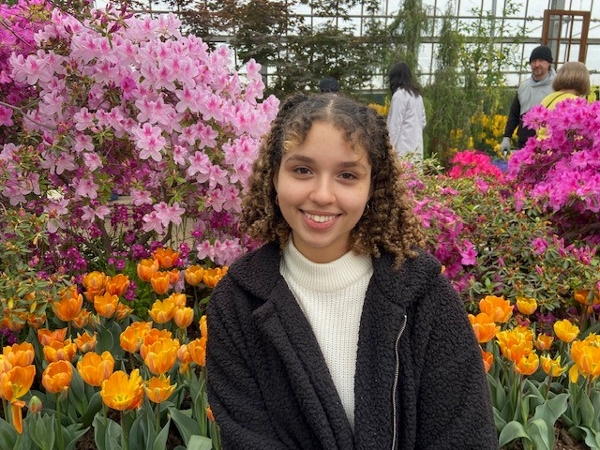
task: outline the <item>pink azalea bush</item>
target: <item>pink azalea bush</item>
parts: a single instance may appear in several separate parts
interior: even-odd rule
[[[277,112],[279,101],[273,96],[261,101],[264,88],[259,65],[252,60],[238,71],[233,68],[230,51],[223,46],[211,51],[203,41],[193,36],[181,36],[179,20],[172,14],[136,17],[128,13],[125,7],[117,11],[109,6],[106,10],[90,10],[79,19],[54,7],[38,21],[39,29],[33,36],[33,48],[12,52],[2,72],[2,86],[19,86],[20,97],[2,90],[3,123],[14,123],[13,133],[0,149],[0,202],[7,208],[21,208],[36,214],[47,214],[50,245],[41,257],[48,265],[86,271],[89,264],[111,263],[119,271],[128,258],[138,259],[150,253],[149,242],[180,243],[184,250],[191,248],[190,257],[227,265],[251,244],[237,234],[237,213],[240,208],[240,196],[262,137]],[[122,205],[111,201],[117,193],[132,200]],[[20,8],[33,7],[39,4],[22,2]]]
[[[490,156],[479,151],[473,150],[466,150],[456,153],[451,160],[451,167],[447,175],[453,178],[470,177],[479,176],[477,175],[496,177],[502,180],[503,176],[502,171],[496,166],[492,164]]]
[[[535,199],[544,210],[552,213],[552,219],[562,236],[568,241],[583,237],[592,245],[600,244],[600,225],[597,217],[600,212],[600,102],[588,103],[586,99],[569,99],[557,104],[555,109],[551,111],[541,106],[534,107],[523,119],[529,127],[536,129],[545,128],[545,138],[531,138],[521,150],[515,151],[509,161],[509,175],[519,189],[519,195]]]

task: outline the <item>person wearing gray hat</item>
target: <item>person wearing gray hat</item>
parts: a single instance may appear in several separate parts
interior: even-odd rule
[[[519,87],[509,111],[508,118],[500,148],[502,154],[507,154],[511,148],[511,139],[514,132],[517,127],[517,148],[522,148],[530,137],[535,136],[535,131],[524,126],[522,122],[522,116],[534,106],[538,104],[549,94],[553,92],[552,83],[556,75],[555,71],[551,66],[553,59],[551,49],[547,46],[541,45],[533,49],[529,59],[532,76],[523,82]]]

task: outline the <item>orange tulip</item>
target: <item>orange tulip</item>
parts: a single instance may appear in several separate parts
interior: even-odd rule
[[[574,295],[575,300],[579,303],[588,306],[593,304],[594,302],[594,297],[590,290],[575,290]]]
[[[514,362],[514,367],[517,372],[524,375],[531,375],[536,372],[539,366],[539,356],[534,352],[521,356],[518,360]]]
[[[537,308],[537,301],[533,298],[517,297],[516,305],[520,313],[526,315],[530,315],[534,313]]]
[[[186,269],[184,274],[184,278],[187,283],[192,286],[196,286],[203,281],[204,270],[201,266],[197,265],[192,265]]]
[[[22,409],[25,405],[25,401],[15,400],[10,402],[11,406],[11,412],[13,425],[15,429],[19,434],[23,434],[23,420]]]
[[[202,315],[199,321],[199,326],[202,338],[203,337],[208,338],[207,318],[207,316],[206,315]]]
[[[142,343],[141,351],[144,355],[144,362],[150,371],[152,373],[157,375],[165,373],[171,369],[175,363],[177,358],[177,351],[180,345],[178,339],[162,339],[147,346]]]
[[[83,304],[83,297],[77,290],[76,286],[71,286],[63,292],[59,301],[52,303],[52,307],[55,314],[59,319],[65,322],[68,322],[74,319],[78,315],[82,308]]]
[[[157,261],[153,259],[143,259],[138,263],[137,268],[137,272],[138,276],[142,281],[149,282],[153,274],[157,273],[159,269],[159,265]]]
[[[169,291],[170,283],[170,276],[168,272],[155,272],[150,278],[150,282],[155,293],[160,295],[164,294]]]
[[[495,336],[498,331],[500,331],[500,327],[496,325],[489,315],[485,313],[479,313],[476,317],[471,314],[468,315],[469,320],[473,328],[475,334],[479,343],[484,343],[489,341]]]
[[[157,300],[153,303],[152,307],[148,312],[148,313],[155,323],[165,323],[171,320],[175,312],[175,305],[172,299],[169,297],[163,300]]]
[[[168,298],[173,301],[174,304],[176,308],[182,308],[186,306],[187,302],[187,298],[185,294],[179,293],[172,293]]]
[[[551,335],[541,334],[539,334],[534,342],[535,347],[539,350],[541,351],[545,351],[550,350],[551,347],[554,339]]]
[[[120,411],[130,410],[138,408],[141,404],[144,395],[142,379],[138,369],[134,369],[129,376],[124,371],[116,371],[107,379],[102,382],[100,393],[102,399],[105,405],[113,409]]]
[[[176,252],[170,248],[158,248],[154,253],[154,259],[157,260],[161,268],[165,269],[169,269],[175,265],[178,261],[179,257],[179,253]]]
[[[143,340],[142,345],[140,348],[140,356],[145,359],[146,353],[148,347],[154,343],[160,341],[164,339],[172,339],[172,333],[165,329],[160,330],[155,328],[151,328],[148,332],[143,335]]]
[[[215,422],[215,420],[214,415],[210,406],[207,406],[206,409],[206,413],[207,417],[211,422]]]
[[[82,353],[86,353],[90,351],[94,350],[97,343],[97,332],[92,335],[87,331],[82,334],[78,333],[74,341],[78,348]]]
[[[170,286],[175,286],[179,281],[180,276],[180,272],[177,268],[172,268],[172,269],[167,272],[166,272],[169,276],[169,282]]]
[[[176,388],[177,384],[170,385],[170,377],[167,377],[163,374],[157,377],[153,377],[144,384],[144,390],[147,396],[152,402],[156,403],[160,403],[168,399],[172,394]]]
[[[485,371],[488,373],[493,363],[494,359],[493,353],[485,351],[482,348],[482,357],[484,365]]]
[[[126,351],[133,353],[137,352],[142,344],[144,335],[150,331],[152,327],[152,322],[134,322],[126,328],[120,335],[120,346]]]
[[[514,362],[519,361],[523,355],[527,355],[533,351],[533,330],[522,326],[518,326],[513,329],[501,331],[496,334],[496,339],[504,357]]]
[[[117,306],[117,309],[115,314],[115,318],[118,320],[122,320],[129,316],[133,311],[134,310],[130,307],[121,302],[119,302]]]
[[[85,309],[82,309],[79,313],[72,321],[73,326],[74,326],[79,329],[81,329],[85,327],[89,323],[90,313],[91,312]]]
[[[206,344],[207,340],[203,337],[191,341],[188,345],[188,351],[189,351],[193,361],[197,364],[201,366],[205,366],[206,362]]]
[[[119,296],[124,295],[129,287],[130,283],[129,276],[122,274],[118,274],[114,276],[107,278],[105,285],[106,292],[110,293],[110,294]]]
[[[55,362],[51,362],[44,371],[42,375],[42,383],[48,392],[53,393],[59,393],[68,390],[70,386],[73,374],[73,369],[70,362],[64,360],[60,360]]]
[[[34,365],[29,365],[24,367],[18,366],[13,367],[7,372],[0,374],[0,398],[11,402],[20,398],[29,392],[34,380],[36,369]]]
[[[575,364],[571,368],[569,375],[573,383],[577,382],[578,375],[580,374],[590,379],[595,379],[600,376],[600,336],[593,333],[590,333],[584,340],[573,342],[571,348],[571,356]]]
[[[107,292],[101,296],[94,296],[94,307],[97,313],[101,316],[107,318],[111,318],[116,312],[119,301],[118,296]]]
[[[84,382],[92,386],[101,386],[102,382],[110,377],[114,369],[114,359],[111,353],[105,350],[101,355],[91,352],[84,355],[77,363],[77,369]]]
[[[2,323],[3,327],[7,328],[11,331],[18,332],[23,329],[26,323],[27,323],[28,313],[24,311],[19,312],[15,311],[8,310],[4,313],[6,314],[5,320],[3,324]]]
[[[38,329],[46,322],[47,318],[46,314],[42,313],[43,314],[33,313],[29,313],[27,316],[27,324],[31,327],[37,330]]]
[[[513,311],[513,307],[510,302],[501,297],[493,296],[487,296],[479,302],[480,311],[485,313],[492,318],[493,321],[499,323],[504,323],[508,321],[512,315]]]
[[[177,352],[177,358],[180,362],[179,372],[183,374],[187,373],[189,369],[189,365],[193,360],[188,348],[188,344],[182,344],[179,348]]]
[[[220,280],[226,273],[228,269],[225,265],[224,267],[220,268],[213,268],[205,269],[203,279],[205,285],[210,288],[214,288]]]
[[[0,376],[4,373],[9,371],[13,366],[11,362],[9,360],[5,355],[0,355]]]
[[[101,272],[97,271],[93,271],[84,275],[82,278],[82,283],[84,287],[88,290],[103,291],[105,287],[105,283],[107,275]]]
[[[556,335],[561,341],[568,343],[572,342],[578,335],[580,330],[577,326],[571,323],[568,319],[563,319],[565,320],[558,321],[554,323],[553,328]]]
[[[53,330],[47,329],[39,329],[37,332],[38,339],[41,345],[44,346],[49,345],[51,342],[56,341],[63,342],[65,339],[67,331],[66,326],[65,328]]]
[[[194,314],[192,308],[188,307],[176,308],[173,318],[176,325],[180,328],[187,328],[192,323]]]
[[[32,344],[28,342],[24,342],[20,344],[14,344],[11,346],[5,346],[3,350],[3,354],[11,365],[12,366],[19,366],[24,367],[32,364],[35,356],[34,348]]]
[[[56,362],[60,360],[64,360],[71,361],[75,355],[77,350],[77,345],[69,339],[66,339],[64,342],[56,341],[51,342],[49,345],[43,347],[43,351],[44,357],[48,362]]]

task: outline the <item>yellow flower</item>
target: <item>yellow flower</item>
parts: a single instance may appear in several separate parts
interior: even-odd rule
[[[147,350],[153,343],[160,341],[164,339],[172,339],[172,333],[165,329],[160,330],[155,328],[152,328],[147,332],[143,335],[142,347],[141,345],[140,350],[140,356],[145,359]]]
[[[101,387],[100,394],[104,404],[113,409],[120,411],[130,410],[138,408],[141,404],[144,395],[142,379],[138,369],[134,369],[129,376],[124,371],[116,371],[107,379],[102,382]]]
[[[74,341],[80,351],[84,353],[94,350],[97,343],[97,335],[95,332],[92,336],[87,330],[82,334],[78,333]]]
[[[24,342],[20,344],[14,344],[11,346],[5,346],[3,350],[3,354],[11,365],[12,366],[19,366],[24,367],[32,364],[35,356],[34,348],[32,344],[28,342]]]
[[[578,373],[593,380],[600,375],[600,336],[593,333],[590,333],[584,340],[573,342],[571,348],[571,356],[575,364],[571,369],[573,373],[569,372],[572,382],[577,382]]]
[[[137,352],[142,344],[144,335],[150,331],[152,327],[152,322],[134,322],[126,328],[120,335],[120,346],[126,351],[133,353]]]
[[[159,271],[159,265],[157,260],[151,259],[143,259],[138,263],[137,268],[137,272],[138,276],[142,281],[149,282],[153,274]]]
[[[181,308],[185,307],[187,303],[187,299],[185,294],[179,293],[172,293],[168,298],[173,301],[174,304],[176,308]]]
[[[496,339],[500,348],[502,355],[506,358],[514,362],[519,361],[524,356],[533,352],[533,339],[534,335],[533,330],[523,326],[518,326],[512,329],[501,331],[496,334]]]
[[[157,377],[153,377],[144,384],[144,390],[147,396],[152,402],[156,403],[160,403],[168,399],[172,394],[176,388],[177,384],[170,385],[170,377],[166,377],[162,374]]]
[[[152,307],[148,312],[148,313],[155,323],[165,323],[171,320],[175,312],[175,304],[171,298],[167,298],[163,300],[157,300],[153,303]]]
[[[204,273],[204,269],[198,265],[192,265],[185,270],[184,276],[185,280],[188,284],[192,286],[196,286],[202,282]]]
[[[556,359],[553,359],[548,356],[542,355],[541,358],[541,366],[544,372],[549,376],[553,377],[557,377],[563,374],[567,369],[567,367],[561,367],[561,358],[560,354]]]
[[[101,355],[91,352],[84,355],[77,363],[77,369],[84,382],[92,386],[101,386],[102,382],[110,377],[114,369],[114,359],[111,353],[105,350]]]
[[[492,318],[493,321],[497,323],[505,323],[511,318],[513,311],[513,307],[510,302],[501,297],[493,296],[487,296],[479,302],[480,311],[485,313]]]
[[[107,318],[111,318],[116,312],[119,301],[118,295],[111,294],[106,291],[103,295],[94,297],[94,307],[97,313],[101,316]]]
[[[498,331],[500,331],[500,327],[496,325],[489,315],[485,313],[480,313],[476,316],[469,314],[468,317],[473,329],[479,343],[485,343],[491,340],[495,336]]]
[[[194,314],[192,308],[188,307],[182,307],[176,309],[174,314],[173,319],[176,325],[180,328],[186,328],[192,323]]]
[[[576,339],[579,333],[579,327],[571,323],[568,319],[566,319],[559,321],[555,322],[553,328],[555,333],[558,338],[564,342],[569,343]]]
[[[188,348],[188,344],[182,344],[179,348],[177,352],[177,357],[181,364],[180,365],[179,372],[183,374],[187,373],[189,369],[189,365],[193,360]]]
[[[143,344],[140,352],[144,354],[144,362],[150,371],[152,373],[157,375],[165,373],[171,369],[175,363],[177,358],[177,351],[179,347],[179,341],[176,339],[162,339],[147,346]]]
[[[208,338],[207,318],[207,316],[206,315],[202,315],[199,321],[199,326],[202,338],[203,337]]]
[[[42,383],[48,393],[58,393],[69,389],[72,380],[73,370],[71,363],[65,360],[60,360],[55,362],[51,362],[44,371],[42,375]]]
[[[74,319],[78,315],[82,308],[83,304],[83,296],[77,292],[77,286],[72,286],[63,292],[59,301],[52,303],[52,307],[55,314],[59,319],[65,322],[68,322]]]
[[[530,315],[534,313],[537,308],[537,302],[534,298],[518,297],[516,302],[517,308],[520,313],[526,315]]]

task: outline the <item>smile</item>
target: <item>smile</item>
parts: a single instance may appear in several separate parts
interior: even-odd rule
[[[334,215],[326,215],[328,216],[322,215],[316,215],[310,214],[305,212],[304,214],[310,219],[318,223],[323,223],[332,221],[338,216]]]

